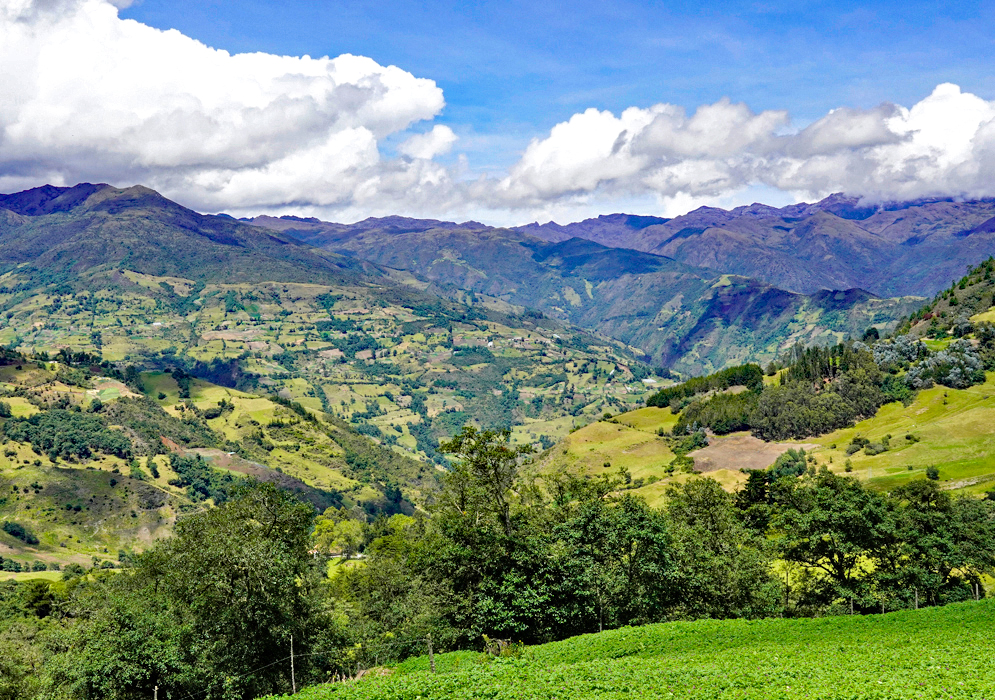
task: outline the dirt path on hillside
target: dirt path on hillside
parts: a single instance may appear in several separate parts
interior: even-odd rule
[[[763,469],[773,464],[779,456],[788,450],[801,448],[810,449],[818,446],[813,444],[797,444],[765,442],[750,435],[740,435],[724,437],[709,437],[710,446],[688,453],[695,461],[695,470],[699,472],[708,472],[723,469],[735,470],[744,469],[752,470]]]

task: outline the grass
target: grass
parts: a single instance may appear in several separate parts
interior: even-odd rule
[[[40,571],[38,572],[0,572],[0,581],[7,581],[12,580],[20,582],[31,580],[35,580],[60,581],[63,574],[59,571]]]
[[[995,640],[989,632],[995,625],[995,601],[983,600],[944,607],[879,615],[820,618],[680,622],[619,629],[525,649],[517,658],[496,658],[464,652],[436,655],[437,673],[432,674],[424,657],[401,663],[391,675],[304,689],[296,697],[302,700],[442,700],[498,699],[517,700],[557,700],[670,698],[748,700],[784,698],[839,700],[918,698],[995,698],[995,678],[990,671],[995,661]]]
[[[875,487],[887,490],[924,475],[927,466],[939,467],[941,483],[948,489],[987,490],[995,487],[995,373],[989,372],[986,383],[960,390],[937,387],[922,391],[908,407],[896,402],[883,406],[873,418],[861,422],[852,427],[807,441],[824,446],[815,453],[819,463],[826,463],[832,458],[831,469],[842,472],[847,458],[851,461],[854,475],[867,480]],[[875,456],[867,456],[863,450],[848,457],[845,450],[855,436],[862,436],[876,443],[890,433],[891,450]],[[913,435],[918,441],[906,440],[906,435]]]
[[[919,392],[909,407],[897,402],[884,405],[874,417],[860,422],[853,427],[802,441],[817,446],[812,452],[818,464],[827,464],[833,471],[844,473],[847,460],[851,462],[853,475],[882,490],[890,490],[911,480],[925,476],[927,467],[937,466],[944,489],[976,494],[995,489],[995,373],[989,372],[985,383],[958,391],[940,386]],[[667,476],[666,467],[673,458],[664,441],[656,437],[656,429],[671,430],[677,419],[668,409],[644,408],[617,415],[611,422],[596,422],[575,431],[549,451],[542,461],[542,469],[550,471],[562,470],[594,474],[625,467],[633,477],[657,477],[660,481],[633,490],[653,505],[662,505],[665,485],[688,477],[684,475]],[[870,456],[862,450],[852,455],[846,455],[846,449],[856,435],[867,438],[873,443],[891,434],[889,451]],[[728,490],[736,490],[745,478],[737,469],[723,469],[706,473]],[[905,439],[911,434],[916,440]]]

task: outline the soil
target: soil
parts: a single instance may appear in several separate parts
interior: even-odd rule
[[[810,449],[818,446],[813,444],[804,444],[765,442],[750,435],[737,434],[724,437],[709,437],[710,446],[688,453],[695,461],[695,470],[699,472],[708,472],[723,469],[733,470],[746,469],[752,470],[768,468],[778,457],[789,449]]]

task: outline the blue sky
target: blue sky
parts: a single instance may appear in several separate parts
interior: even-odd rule
[[[213,47],[231,51],[320,56],[354,52],[437,81],[448,105],[436,122],[448,124],[463,137],[460,151],[470,153],[477,168],[509,167],[531,138],[588,107],[614,111],[666,102],[692,109],[727,96],[756,110],[787,109],[800,125],[841,106],[868,108],[885,101],[909,106],[929,94],[938,83],[952,82],[989,100],[994,97],[995,4],[975,2],[876,2],[854,3],[796,2],[432,2],[273,0],[142,0],[121,14],[158,28],[174,28]]]
[[[562,222],[615,211],[673,216],[701,206],[812,201],[840,191],[872,202],[932,196],[995,197],[995,10],[992,3],[885,2],[855,4],[744,2],[379,2],[295,0],[0,0],[0,191],[85,181],[148,185],[194,209],[238,215],[290,213],[343,221],[393,214],[512,224],[553,219]]]

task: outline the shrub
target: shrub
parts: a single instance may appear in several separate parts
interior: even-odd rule
[[[3,531],[15,538],[20,540],[29,545],[37,545],[39,541],[27,528],[19,523],[12,521],[5,521],[2,527]]]

